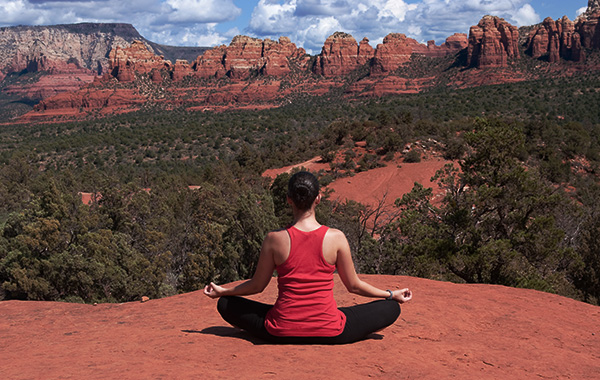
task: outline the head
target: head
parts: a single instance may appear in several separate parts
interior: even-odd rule
[[[319,195],[320,187],[318,180],[313,174],[305,171],[301,171],[293,175],[288,182],[288,198],[297,209],[303,211],[309,210]]]

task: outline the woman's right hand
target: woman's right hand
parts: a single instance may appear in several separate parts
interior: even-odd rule
[[[216,298],[220,297],[225,289],[225,288],[222,287],[211,282],[211,283],[204,288],[204,294],[211,298]]]
[[[396,290],[395,290],[391,293],[393,293],[392,299],[396,301],[401,304],[410,301],[412,298],[412,291],[407,288]]]

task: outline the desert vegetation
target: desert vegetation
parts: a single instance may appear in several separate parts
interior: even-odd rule
[[[445,167],[434,177],[445,191],[444,199],[432,199],[432,191],[418,184],[391,207],[325,200],[319,208],[319,221],[343,230],[349,237],[359,272],[418,276],[460,282],[501,284],[553,292],[597,304],[600,299],[600,188],[598,178],[600,147],[599,79],[584,73],[567,79],[549,79],[460,90],[440,88],[414,95],[347,101],[337,93],[319,97],[305,96],[279,108],[259,111],[193,112],[182,109],[168,111],[152,109],[88,121],[44,124],[6,125],[0,128],[0,299],[64,300],[78,302],[123,302],[144,296],[159,297],[199,289],[209,280],[223,282],[249,277],[252,273],[264,234],[291,221],[284,199],[287,173],[272,181],[261,176],[265,169],[298,163],[319,155],[331,168],[317,174],[325,185],[336,178],[388,164],[400,154],[407,163],[422,159],[417,153],[401,153],[408,143],[435,144],[454,165]],[[352,149],[360,141],[368,153],[358,156]],[[82,203],[80,192],[92,193],[92,203]]]

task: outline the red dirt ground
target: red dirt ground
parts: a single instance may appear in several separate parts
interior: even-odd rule
[[[382,289],[409,286],[414,292],[414,300],[403,306],[401,316],[395,324],[363,341],[343,346],[303,345],[270,345],[253,339],[222,321],[216,310],[216,301],[196,292],[140,303],[85,305],[52,302],[0,301],[0,375],[2,379],[341,379],[379,378],[384,379],[598,379],[600,372],[600,308],[559,296],[536,291],[498,286],[455,284],[416,278],[388,276],[360,276]],[[334,291],[339,307],[369,300],[347,293],[337,276]],[[251,298],[273,303],[277,289],[273,280],[263,294]]]
[[[431,177],[446,164],[451,162],[431,155],[417,163],[403,163],[401,159],[388,163],[387,166],[358,173],[351,177],[341,178],[329,184],[328,188],[332,190],[331,198],[340,200],[351,199],[366,205],[375,205],[387,192],[386,203],[393,204],[395,200],[411,190],[416,181],[426,187],[433,187],[436,191],[438,186],[430,181]],[[271,169],[264,172],[262,176],[274,178],[281,173],[288,172],[297,167],[302,167],[315,172],[329,169],[329,165],[318,162],[319,156],[308,161],[298,164],[276,169]]]

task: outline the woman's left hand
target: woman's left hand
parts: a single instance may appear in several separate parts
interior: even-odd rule
[[[401,304],[411,300],[412,298],[412,291],[407,288],[403,288],[405,289],[396,290],[392,291],[393,295],[392,299],[396,301]]]

